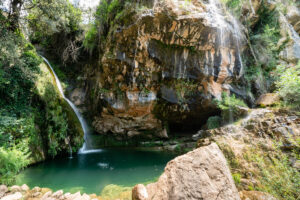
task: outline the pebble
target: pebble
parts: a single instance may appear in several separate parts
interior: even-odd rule
[[[57,191],[51,195],[53,196],[51,197],[59,199],[63,194],[63,190],[59,190]]]
[[[22,190],[20,186],[15,185],[11,187],[10,186],[10,191],[14,193],[15,192],[21,192]]]
[[[53,194],[51,193],[53,192],[49,191],[45,193],[41,199],[41,200],[45,200],[49,198],[47,197],[49,197]]]
[[[7,186],[3,185],[0,185],[0,198],[4,196],[7,191],[8,193],[8,189]]]
[[[27,186],[29,185],[23,184],[21,187],[22,192],[23,191],[27,191],[31,189]]]
[[[16,192],[16,193],[8,195],[0,199],[3,200],[19,200],[23,199],[23,195],[19,192]]]

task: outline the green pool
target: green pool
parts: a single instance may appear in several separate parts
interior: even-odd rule
[[[102,149],[101,151],[92,153],[75,155],[72,159],[66,157],[62,157],[46,161],[37,165],[31,166],[18,175],[17,180],[17,184],[26,184],[32,187],[36,186],[49,188],[53,190],[57,190],[62,189],[66,192],[74,192],[79,191],[87,193],[93,193],[100,194],[103,188],[109,184],[113,184],[123,186],[133,186],[138,183],[143,183],[152,181],[161,175],[167,162],[174,158],[176,155],[171,153],[152,151],[147,151],[128,149]]]

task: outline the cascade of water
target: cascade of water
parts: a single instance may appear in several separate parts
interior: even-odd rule
[[[240,70],[239,77],[241,77],[243,73],[244,69],[243,62],[241,55],[240,48],[241,44],[240,39],[242,38],[242,34],[239,27],[241,27],[238,24],[237,20],[233,17],[232,18],[233,25],[234,37],[236,41],[237,53],[240,64]]]
[[[72,149],[70,142],[68,143],[69,147],[69,158],[72,159],[73,158],[73,154]]]
[[[287,27],[287,29],[289,29],[291,33],[291,37],[298,43],[300,43],[300,38],[299,34],[295,31],[294,27],[289,23],[285,16],[281,13],[280,12],[281,18],[286,25]]]
[[[94,150],[96,149],[90,150],[91,142],[89,139],[89,131],[88,126],[85,120],[77,108],[64,94],[62,86],[60,81],[54,70],[48,60],[42,56],[41,56],[48,66],[55,78],[55,81],[58,89],[63,98],[70,106],[76,115],[81,125],[82,129],[84,133],[84,139],[85,141],[82,148],[79,151],[81,154],[93,152],[97,151],[97,152],[102,150]],[[73,151],[69,152],[72,153],[72,152]],[[70,146],[70,141],[69,144]]]
[[[241,41],[243,37],[243,35],[241,32],[240,27],[237,21],[230,13],[226,12],[226,11],[222,4],[219,0],[209,0],[207,7],[207,8],[211,14],[216,26],[218,30],[217,34],[218,34],[219,47],[224,48],[228,45],[229,35],[228,36],[229,33],[233,34],[233,38],[235,42],[236,50],[237,54],[237,58],[240,63],[240,69],[239,78],[243,73],[244,68],[242,58],[240,51],[241,45]],[[231,27],[228,22],[225,19],[224,15],[228,15],[226,16],[230,18],[232,25]]]

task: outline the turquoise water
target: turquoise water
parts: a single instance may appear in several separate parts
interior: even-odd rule
[[[143,183],[151,181],[160,176],[164,169],[166,163],[175,157],[175,154],[165,152],[147,151],[128,149],[104,149],[100,152],[88,154],[75,155],[72,159],[62,157],[46,161],[37,165],[32,166],[26,169],[18,175],[17,182],[19,185],[24,183],[32,187],[36,186],[49,188],[55,191],[56,190],[62,189],[66,192],[75,192],[79,190],[86,193],[93,193],[100,194],[102,190],[106,185],[113,184],[123,186],[133,186],[138,183]]]

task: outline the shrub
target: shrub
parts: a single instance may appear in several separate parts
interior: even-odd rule
[[[96,39],[97,41],[97,34],[98,34],[96,26],[92,25],[88,31],[86,32],[84,42],[83,40],[83,45],[87,51],[88,50],[91,54],[92,53],[97,44]]]
[[[221,111],[222,112],[221,115],[223,120],[226,121],[232,121],[237,119],[242,116],[240,115],[243,114],[238,111],[240,111],[239,107],[248,107],[244,102],[244,101],[236,97],[235,96],[235,95],[230,96],[230,95],[226,93],[222,93],[222,98],[221,100],[217,100],[215,101],[218,107]]]
[[[250,155],[252,162],[254,162],[258,168],[260,173],[259,175],[261,184],[254,190],[259,190],[270,193],[279,199],[286,200],[295,200],[299,199],[300,177],[300,173],[294,168],[290,166],[289,157],[280,150],[278,146],[277,146],[275,151],[276,153],[266,155],[266,153],[258,151],[257,149],[253,149]]]
[[[23,148],[14,146],[14,147],[10,148],[6,148],[0,147],[0,182],[4,184],[12,184],[14,183],[16,174],[30,163],[29,156],[31,154],[27,153],[29,152],[28,148],[24,147]]]
[[[296,109],[300,109],[300,61],[297,66],[287,68],[283,66],[278,66],[276,71],[279,76],[279,78],[277,82],[276,83],[278,93],[283,99],[286,105],[289,105],[296,108]]]
[[[221,123],[221,117],[217,116],[212,116],[214,117],[209,117],[207,121],[207,127],[208,129],[212,129],[219,128]]]
[[[232,174],[234,181],[237,186],[241,183],[241,174],[237,173],[233,173],[235,174]]]

